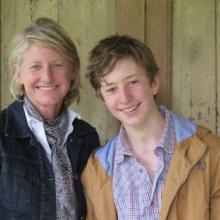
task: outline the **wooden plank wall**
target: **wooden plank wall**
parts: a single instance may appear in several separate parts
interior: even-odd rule
[[[146,31],[145,29],[146,37],[145,42],[149,45],[153,52],[160,69],[161,80],[160,85],[160,89],[158,99],[158,104],[166,105],[169,109],[171,106],[171,86],[172,76],[171,63],[172,59],[171,55],[171,42],[172,38],[171,33],[172,35],[171,24],[171,0],[148,0],[146,7]]]
[[[187,0],[173,0],[173,7],[173,57],[172,100],[172,109],[181,114],[186,116],[199,124],[203,124],[209,127],[213,131],[220,135],[219,124],[219,111],[220,107],[219,100],[220,89],[219,56],[219,51],[220,47],[219,40],[220,37],[219,26],[220,19],[219,14],[219,0],[193,0],[195,1]]]
[[[216,108],[216,132],[220,137],[220,58],[219,60],[220,54],[220,0],[217,0],[216,3],[216,38],[216,73],[216,85],[217,89],[216,94],[216,103],[217,101]]]
[[[102,143],[104,143],[115,133],[116,122],[108,112],[105,107],[101,100],[97,98],[88,81],[85,77],[85,65],[86,67],[88,53],[91,49],[100,39],[105,37],[115,32],[115,6],[114,1],[102,0],[91,0],[71,1],[61,0],[59,6],[59,21],[62,26],[67,30],[68,30],[77,46],[81,59],[82,64],[81,71],[81,100],[78,106],[74,105],[73,107],[82,115],[83,119],[88,121],[97,128]]]
[[[158,103],[163,104],[169,107],[171,106],[171,0],[135,0],[137,1],[129,0],[120,0],[116,2],[116,16],[117,20],[116,25],[116,32],[123,34],[128,34],[133,36],[145,42],[151,49],[160,68],[161,82],[160,88],[160,92],[158,98]]]
[[[11,98],[9,90],[9,83],[11,76],[9,75],[8,66],[7,67],[8,61],[8,49],[9,43],[15,33],[30,23],[31,19],[30,12],[30,2],[28,1],[15,1],[11,0],[7,1],[2,0],[1,3],[1,37],[1,108],[5,107],[12,99]]]
[[[2,21],[1,30],[2,35],[1,44],[1,75],[2,79],[1,84],[0,104],[2,109],[8,105],[12,100],[8,90],[10,79],[7,66],[8,48],[9,43],[16,32],[20,31],[38,17],[43,16],[48,16],[58,21],[67,31],[76,44],[80,55],[82,64],[81,71],[82,88],[81,89],[81,101],[79,106],[73,105],[76,110],[81,113],[82,117],[96,127],[100,135],[102,143],[106,142],[114,133],[117,128],[118,123],[112,118],[100,100],[96,98],[94,93],[84,76],[88,52],[97,41],[106,36],[114,33],[129,34],[146,42],[152,47],[158,62],[162,70],[163,77],[170,78],[169,57],[168,47],[169,43],[168,24],[168,15],[166,10],[168,6],[169,0],[163,1],[162,6],[159,0],[135,0],[115,0],[111,1],[107,0],[18,0],[0,0],[2,5],[1,16]],[[170,88],[168,80],[162,90],[163,97],[161,102],[169,104],[170,94]],[[158,8],[164,12],[158,14],[153,11]],[[152,25],[154,21],[158,24],[156,26]],[[163,39],[160,44],[156,41]],[[166,92],[163,91],[166,88]]]
[[[10,78],[7,65],[8,50],[8,45],[13,35],[22,29],[37,17],[42,16],[47,16],[53,18],[59,22],[67,31],[76,44],[82,61],[81,76],[82,84],[81,93],[82,93],[80,106],[72,105],[76,110],[80,112],[83,118],[93,124],[97,128],[103,144],[114,133],[117,126],[117,121],[113,120],[101,101],[95,97],[95,94],[85,77],[85,69],[88,52],[98,40],[106,36],[114,33],[129,34],[142,40],[148,44],[152,50],[160,67],[162,80],[160,95],[158,100],[160,104],[165,104],[173,110],[180,114],[192,119],[198,123],[204,124],[220,135],[220,117],[219,113],[220,105],[220,74],[219,72],[220,62],[218,58],[220,49],[220,0],[196,0],[192,1],[188,0],[134,0],[79,0],[0,0],[1,8],[1,81],[0,100],[1,108],[4,108],[12,100],[8,89]]]

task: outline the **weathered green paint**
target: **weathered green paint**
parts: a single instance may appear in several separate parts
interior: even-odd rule
[[[120,34],[127,34],[139,39],[143,41],[145,41],[145,34],[146,26],[145,28],[146,6],[146,0],[117,0],[116,3],[116,32]]]
[[[114,1],[102,0],[87,0],[79,1],[61,0],[59,8],[59,22],[68,32],[76,44],[81,60],[81,100],[79,105],[73,105],[76,110],[81,114],[82,118],[88,121],[96,127],[100,135],[103,144],[114,132],[113,126],[115,128],[115,122],[106,109],[102,101],[95,96],[95,93],[92,89],[88,81],[85,77],[87,59],[89,50],[96,44],[98,40],[107,36],[114,33],[115,29],[115,15],[114,13],[115,9],[115,5]]]
[[[32,0],[31,3],[30,14],[31,12],[31,19],[32,21],[39,17],[49,17],[55,20],[58,20],[59,4],[59,0]]]
[[[145,41],[152,51],[155,57],[157,63],[160,69],[160,76],[161,78],[159,96],[158,94],[157,100],[159,104],[165,105],[170,108],[171,104],[171,76],[172,78],[171,71],[171,13],[171,0],[156,0],[150,1],[152,0],[146,0],[146,26]]]
[[[217,78],[216,71],[216,62],[217,58],[216,53],[216,37],[219,38],[220,36],[216,36],[216,31],[215,0],[206,1],[208,0],[181,0],[183,1],[175,0],[173,2],[173,63],[172,96],[172,108],[177,112],[192,119],[194,121],[205,125],[215,132],[216,132],[217,121],[216,117],[217,105],[216,95],[217,93],[216,82]]]
[[[6,0],[1,0],[1,34],[1,108],[5,107],[12,99],[9,92],[9,84],[11,76],[10,75],[8,69],[8,47],[11,40],[15,33],[24,27],[29,23],[30,23],[30,1],[16,1],[12,0],[4,1]]]
[[[114,133],[117,123],[110,115],[103,105],[102,101],[97,98],[91,87],[85,77],[87,58],[89,51],[97,41],[106,36],[114,33],[129,34],[145,41],[152,49],[160,66],[162,75],[164,82],[161,86],[161,97],[162,103],[168,104],[172,103],[172,109],[183,115],[193,119],[196,122],[204,124],[220,134],[220,95],[220,62],[218,58],[220,49],[220,0],[196,0],[192,1],[188,0],[167,0],[163,1],[157,0],[138,0],[136,1],[130,0],[23,0],[1,0],[1,75],[0,98],[1,108],[5,107],[12,101],[9,91],[9,87],[10,77],[7,65],[8,49],[9,43],[16,32],[21,30],[39,16],[45,16],[50,17],[58,21],[69,34],[76,44],[81,58],[81,101],[79,105],[73,105],[73,108],[80,112],[82,118],[88,121],[96,127],[103,143]],[[170,49],[172,45],[172,67],[170,67]],[[172,37],[170,26],[170,16],[172,16]],[[173,5],[171,15],[171,1]],[[171,93],[171,84],[172,86],[172,96]],[[173,77],[171,77],[171,68]]]
[[[219,59],[220,55],[220,0],[216,0],[216,42],[217,46],[216,53],[216,74],[217,78],[216,83],[216,100],[217,104],[216,113],[216,130],[219,137],[220,135],[220,57]]]

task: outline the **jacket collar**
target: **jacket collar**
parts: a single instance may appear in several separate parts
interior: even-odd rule
[[[176,142],[178,143],[190,137],[195,134],[196,130],[197,129],[195,124],[194,124],[190,121],[175,114],[171,112],[170,112],[173,120],[175,132],[176,134]],[[101,148],[96,151],[96,155],[99,159],[100,162],[109,176],[110,175],[112,174],[113,165],[113,161],[115,149],[115,146],[117,141],[118,135],[117,135],[108,142],[105,146]]]
[[[172,112],[171,111],[171,116],[173,120],[174,126],[176,137],[176,142],[178,143],[186,139],[194,134],[195,134],[197,127],[194,123],[187,119],[179,116]]]
[[[5,111],[6,111],[6,121],[4,129],[5,135],[8,136],[22,138],[30,137],[31,136],[31,132],[28,126],[25,114],[23,107],[23,101],[16,101],[11,104],[8,107]],[[80,121],[77,117],[73,122],[74,129],[77,131],[73,134],[78,137],[82,137],[89,134],[90,133],[94,132],[95,129],[92,127],[87,123],[86,122],[82,123]]]

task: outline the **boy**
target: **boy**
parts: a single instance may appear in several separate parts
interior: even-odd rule
[[[158,93],[160,82],[159,69],[149,48],[143,43],[136,39],[126,36],[115,35],[102,40],[98,44],[90,53],[88,68],[88,76],[93,87],[101,98],[112,115],[121,122],[120,132],[103,147],[99,149],[92,155],[82,176],[82,180],[87,198],[88,214],[87,219],[110,220],[166,220],[216,220],[220,218],[220,170],[220,139],[211,133],[211,131],[201,126],[197,126],[191,122],[172,113],[163,106],[157,106],[155,97]]]

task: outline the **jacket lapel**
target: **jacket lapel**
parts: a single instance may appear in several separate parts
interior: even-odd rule
[[[176,148],[172,159],[167,178],[163,195],[162,202],[162,206],[160,216],[160,220],[166,220],[173,201],[174,201],[176,195],[179,190],[184,183],[186,181],[189,174],[192,169],[200,160],[204,154],[206,147],[199,139],[197,136],[193,136],[189,138],[176,145]]]

